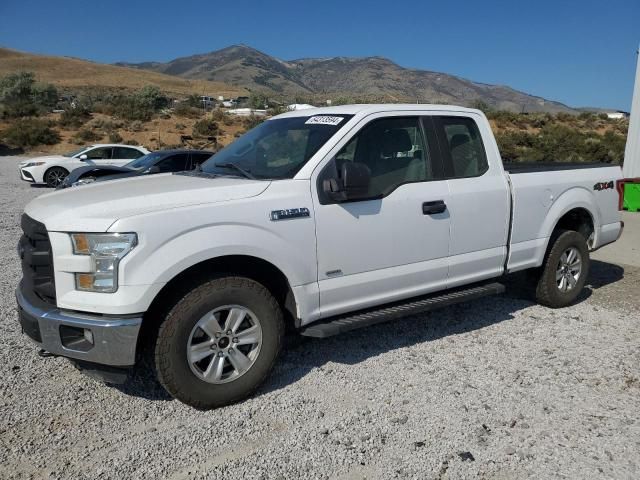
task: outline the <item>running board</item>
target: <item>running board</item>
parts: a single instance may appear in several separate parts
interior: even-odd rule
[[[318,338],[324,338],[357,329],[382,323],[402,317],[436,309],[459,303],[476,299],[487,296],[500,294],[505,291],[504,285],[497,283],[491,283],[478,286],[464,288],[417,298],[404,303],[397,303],[374,309],[365,310],[349,315],[335,317],[319,321],[301,329],[300,334],[306,336]]]

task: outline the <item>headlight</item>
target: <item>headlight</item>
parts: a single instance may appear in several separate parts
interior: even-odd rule
[[[71,237],[74,255],[90,255],[93,261],[93,273],[75,273],[76,290],[106,293],[114,293],[118,288],[118,269],[119,261],[137,245],[137,235],[133,233],[102,233],[98,234],[80,233],[73,233]]]
[[[22,168],[32,167],[37,166],[43,165],[47,162],[30,162],[23,166]]]

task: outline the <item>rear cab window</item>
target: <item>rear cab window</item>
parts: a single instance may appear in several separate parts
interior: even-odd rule
[[[433,116],[439,145],[445,167],[446,178],[469,178],[483,175],[488,169],[487,157],[480,131],[475,121],[471,117],[457,116]]]

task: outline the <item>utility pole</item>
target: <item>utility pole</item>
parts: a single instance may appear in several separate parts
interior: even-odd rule
[[[640,48],[637,52],[637,62],[636,75],[632,100],[632,105],[630,115],[628,132],[623,169],[623,176],[626,178],[635,178],[640,177]]]

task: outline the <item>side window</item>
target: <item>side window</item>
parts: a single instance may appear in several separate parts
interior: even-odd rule
[[[114,151],[113,158],[116,159],[132,159],[130,160],[136,159],[145,154],[136,149],[124,147],[114,147]]]
[[[371,180],[369,192],[371,197],[377,197],[386,196],[399,186],[406,183],[426,181],[435,178],[432,162],[422,131],[419,117],[394,117],[376,120],[368,124],[347,143],[335,157],[337,171],[341,172],[342,164],[347,161],[359,162],[368,166],[371,172]]]
[[[161,172],[176,172],[183,171],[187,169],[188,154],[176,154],[178,155],[173,155],[161,161],[157,164]]]
[[[480,132],[474,120],[467,117],[439,117],[440,129],[440,134],[443,139],[441,145],[445,159],[449,164],[452,170],[448,176],[455,178],[461,178],[479,176],[488,171],[488,163]]]
[[[95,160],[104,160],[111,159],[112,147],[98,147],[87,152],[86,154],[88,159]]]
[[[210,158],[211,158],[212,154],[201,153],[197,153],[191,155],[192,160],[190,169],[194,169],[199,165],[200,165],[206,161]]]

